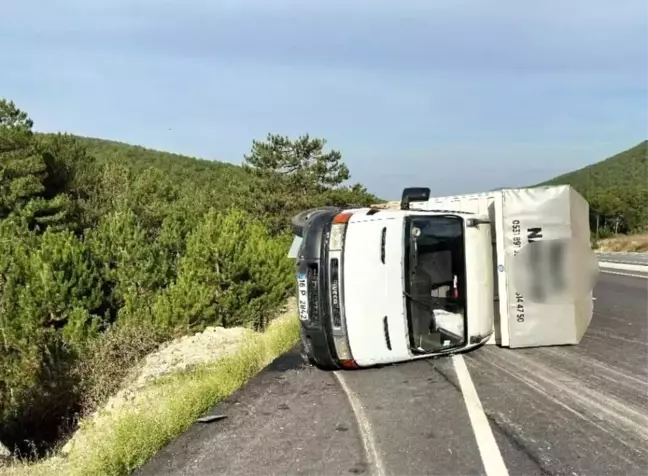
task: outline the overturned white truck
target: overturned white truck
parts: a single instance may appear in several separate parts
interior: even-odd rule
[[[405,188],[401,201],[364,208],[345,209],[328,207],[305,211],[293,219],[295,238],[289,255],[297,260],[297,282],[304,359],[324,369],[359,368],[455,353],[488,343],[514,348],[578,343],[589,326],[593,312],[592,291],[598,267],[589,239],[589,208],[587,202],[570,186],[507,189],[479,194],[432,198],[428,188]]]

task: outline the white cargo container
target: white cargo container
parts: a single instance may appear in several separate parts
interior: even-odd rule
[[[595,255],[590,251],[589,230],[589,204],[578,192],[568,185],[517,189],[506,189],[484,193],[441,197],[431,197],[428,201],[411,203],[410,209],[423,211],[440,210],[454,210],[489,216],[491,223],[491,233],[493,240],[495,331],[488,343],[514,348],[536,346],[577,344],[589,326],[593,311],[592,291],[589,285],[596,271]],[[560,300],[545,302],[529,302],[516,286],[509,271],[513,268],[514,258],[523,247],[541,240],[569,240],[571,245],[567,251],[570,255],[562,272],[568,287],[552,289],[556,284],[558,270],[536,271],[547,292],[562,295]],[[569,286],[574,279],[581,281],[583,285]]]

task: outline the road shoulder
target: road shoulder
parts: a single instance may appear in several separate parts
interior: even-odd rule
[[[361,474],[367,472],[367,464],[355,419],[346,396],[332,374],[302,365],[298,349],[294,349],[280,357],[240,390],[213,408],[209,413],[227,415],[226,419],[210,423],[196,423],[183,435],[163,449],[135,474],[141,476],[183,475],[304,474]]]

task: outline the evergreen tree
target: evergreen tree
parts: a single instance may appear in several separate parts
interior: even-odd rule
[[[268,134],[266,142],[254,140],[250,155],[245,156],[246,165],[260,172],[270,172],[277,173],[290,178],[293,186],[297,186],[299,190],[305,192],[311,189],[327,189],[339,186],[350,177],[349,170],[342,160],[341,152],[334,150],[325,153],[326,139],[312,138],[307,134],[293,141],[287,137],[275,134]]]
[[[36,198],[45,190],[42,183],[45,166],[44,161],[35,152],[33,145],[32,121],[25,113],[17,108],[14,103],[0,100],[0,217],[5,218],[13,212],[17,212],[27,204],[29,200]]]
[[[70,204],[69,196],[62,194],[48,194],[45,184],[48,178],[46,161],[39,150],[32,129],[33,123],[26,113],[17,108],[13,102],[0,99],[0,218],[18,217],[31,227],[43,229],[51,226],[60,227],[67,217]]]

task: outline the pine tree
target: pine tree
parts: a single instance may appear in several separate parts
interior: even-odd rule
[[[13,102],[0,99],[0,219],[15,216],[25,221],[30,227],[44,229],[51,226],[59,227],[64,223],[70,204],[69,196],[62,194],[48,197],[45,182],[47,178],[47,165],[37,146],[32,129],[33,123],[26,113],[17,108]]]
[[[5,218],[12,212],[16,212],[26,205],[28,201],[39,196],[45,190],[42,182],[45,165],[44,161],[34,153],[33,144],[32,122],[26,114],[18,109],[13,102],[0,100],[0,217]]]
[[[277,173],[290,178],[292,185],[300,191],[331,189],[339,186],[350,177],[349,170],[342,160],[341,152],[334,150],[323,152],[327,140],[316,138],[312,138],[307,134],[298,138],[294,141],[285,136],[269,134],[265,142],[254,140],[250,155],[244,157],[247,166],[259,172]]]

